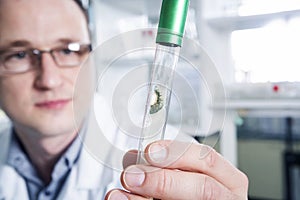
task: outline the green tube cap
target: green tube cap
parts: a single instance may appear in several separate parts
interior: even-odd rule
[[[189,4],[189,0],[163,0],[160,15],[158,30],[156,39],[156,43],[171,45],[181,46],[182,42],[187,14]]]

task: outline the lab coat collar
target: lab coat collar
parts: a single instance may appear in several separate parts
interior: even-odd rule
[[[102,189],[104,188],[113,181],[113,170],[106,165],[109,155],[110,149],[109,151],[110,146],[105,137],[101,132],[98,127],[95,117],[90,117],[88,121],[87,131],[82,139],[84,144],[78,161],[77,187],[80,189]]]
[[[91,153],[87,147],[83,144],[82,150],[81,150],[77,165],[73,166],[71,173],[76,173],[75,180],[72,180],[68,183],[73,182],[72,186],[76,186],[78,189],[89,190],[99,190],[104,188],[113,181],[113,171],[108,168],[110,167],[105,167],[105,160],[102,162],[97,160],[95,156]],[[12,128],[10,127],[0,132],[0,144],[2,151],[0,151],[0,179],[3,180],[1,177],[5,174],[3,171],[6,167],[6,163],[8,151],[11,139],[12,133]],[[93,129],[93,127],[89,127],[86,134],[85,140],[92,139],[96,133]],[[99,150],[101,149],[102,144],[99,141]],[[108,152],[103,149],[101,152],[103,154]],[[70,179],[71,175],[70,173],[68,179]],[[102,140],[97,140],[98,141]]]
[[[88,151],[85,147],[83,148],[80,156],[81,156],[79,160],[78,167],[78,175],[76,183],[77,183],[77,188],[80,189],[87,189],[91,190],[98,189],[102,189],[104,188],[113,181],[113,172],[108,169],[102,164],[97,161]]]
[[[3,166],[5,163],[7,159],[8,152],[11,139],[11,135],[12,129],[13,128],[9,127],[7,128],[0,133],[0,143],[1,149],[4,151],[0,151],[0,166]]]

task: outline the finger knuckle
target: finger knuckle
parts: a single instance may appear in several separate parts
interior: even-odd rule
[[[206,200],[215,200],[216,198],[216,193],[218,190],[218,189],[211,179],[210,177],[206,176],[204,178],[203,186],[202,184],[202,189],[200,190],[198,196],[200,197],[197,199]]]
[[[207,146],[206,148],[208,148],[208,153],[204,160],[205,162],[205,167],[209,168],[213,168],[214,167],[216,163],[217,157],[218,156],[216,152],[213,148]]]
[[[245,173],[241,172],[241,185],[242,185],[246,188],[248,188],[249,182],[249,181],[248,177]]]
[[[159,179],[157,183],[156,191],[154,192],[156,192],[158,196],[165,196],[167,190],[168,192],[169,188],[172,188],[172,181],[173,183],[172,177],[167,176],[167,172],[164,170],[160,170],[159,175]]]

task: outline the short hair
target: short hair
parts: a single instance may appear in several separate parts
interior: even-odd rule
[[[83,12],[88,22],[89,22],[88,6],[88,5],[83,4],[83,1],[81,0],[74,0],[75,2],[80,8]]]
[[[92,35],[93,30],[91,28],[91,22],[90,18],[89,13],[90,0],[74,0],[75,2],[80,8],[84,14],[85,17],[87,22],[87,28],[89,33],[89,37],[92,38],[93,33]]]

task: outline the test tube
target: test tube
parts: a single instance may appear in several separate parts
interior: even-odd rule
[[[169,108],[172,92],[173,79],[175,68],[177,64],[182,43],[189,2],[189,0],[163,0],[161,8],[160,16],[156,40],[156,48],[154,60],[152,65],[152,69],[146,104],[141,133],[139,140],[139,145],[138,149],[139,151],[137,161],[138,164],[145,163],[144,154],[144,148],[150,143],[159,140],[164,139],[165,132],[168,116]]]

